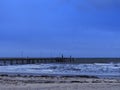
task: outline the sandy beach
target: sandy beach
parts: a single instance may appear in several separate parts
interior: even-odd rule
[[[28,76],[30,77],[24,76],[0,76],[0,90],[120,90],[120,79],[104,79],[94,78],[78,77],[49,77],[45,76],[37,77]]]

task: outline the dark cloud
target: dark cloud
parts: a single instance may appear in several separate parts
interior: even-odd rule
[[[89,10],[93,9],[100,10],[106,10],[116,8],[116,9],[120,9],[120,0],[62,0],[64,3],[71,4],[78,9],[83,10]]]
[[[92,5],[96,8],[99,9],[108,9],[117,8],[115,9],[119,8],[120,10],[120,0],[89,0],[89,1],[91,4]]]

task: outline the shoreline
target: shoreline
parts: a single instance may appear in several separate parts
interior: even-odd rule
[[[120,79],[106,79],[94,78],[90,77],[92,78],[82,77],[62,77],[40,76],[35,77],[33,76],[23,76],[25,77],[21,76],[0,76],[0,90],[84,90],[82,89],[87,90],[109,90],[109,87],[111,88],[110,90],[119,90],[120,88]]]
[[[0,71],[0,76],[10,76],[15,77],[13,76],[17,77],[15,76],[22,77],[74,77],[87,78],[93,78],[106,79],[120,79],[120,75],[98,75],[100,74],[96,75],[92,75],[94,74],[88,75],[80,74],[82,75],[78,74],[79,75],[75,74],[76,75],[72,74],[74,75],[62,74],[42,74],[28,73],[13,73],[9,72],[11,73],[6,72],[8,73],[4,72],[3,73],[1,72]]]
[[[69,76],[59,76],[61,77],[57,76],[0,76],[0,83],[1,85],[2,81],[6,83],[7,84],[11,84],[7,82],[13,82],[14,84],[14,82],[18,83],[22,82],[21,83],[27,84],[36,83],[34,84],[39,83],[37,84],[44,83],[119,83],[120,85],[120,79],[111,78],[113,79],[106,78],[102,78],[104,79],[94,77],[80,76],[71,76],[73,77]]]
[[[46,68],[46,64],[42,64],[40,68],[40,65],[22,65],[22,66],[20,65],[16,67],[17,66],[4,66],[0,68],[1,69],[0,74],[0,90],[119,90],[120,88],[120,78],[119,69],[119,65],[110,65],[109,70],[108,69],[108,64],[107,67],[103,65],[103,67],[101,70],[101,64],[94,67],[89,66],[81,66],[81,65],[76,67],[76,65],[69,65],[65,67],[65,65],[59,66],[60,65],[55,65],[57,66],[47,64],[47,66]],[[85,69],[86,71],[87,72],[88,69],[88,73],[85,73],[84,72]],[[81,73],[76,73],[80,71]],[[91,72],[93,71],[94,73]],[[80,70],[82,69],[84,70]],[[97,68],[99,69],[96,69]],[[118,77],[115,77],[116,76]]]

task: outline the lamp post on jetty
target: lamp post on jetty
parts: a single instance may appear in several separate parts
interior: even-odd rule
[[[62,60],[64,57],[62,53],[62,55]]]

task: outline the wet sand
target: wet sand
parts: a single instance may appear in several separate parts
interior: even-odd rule
[[[94,78],[78,77],[48,77],[46,76],[36,77],[28,76],[30,77],[24,76],[25,77],[21,76],[0,76],[0,90],[120,90],[120,79],[104,79]]]

